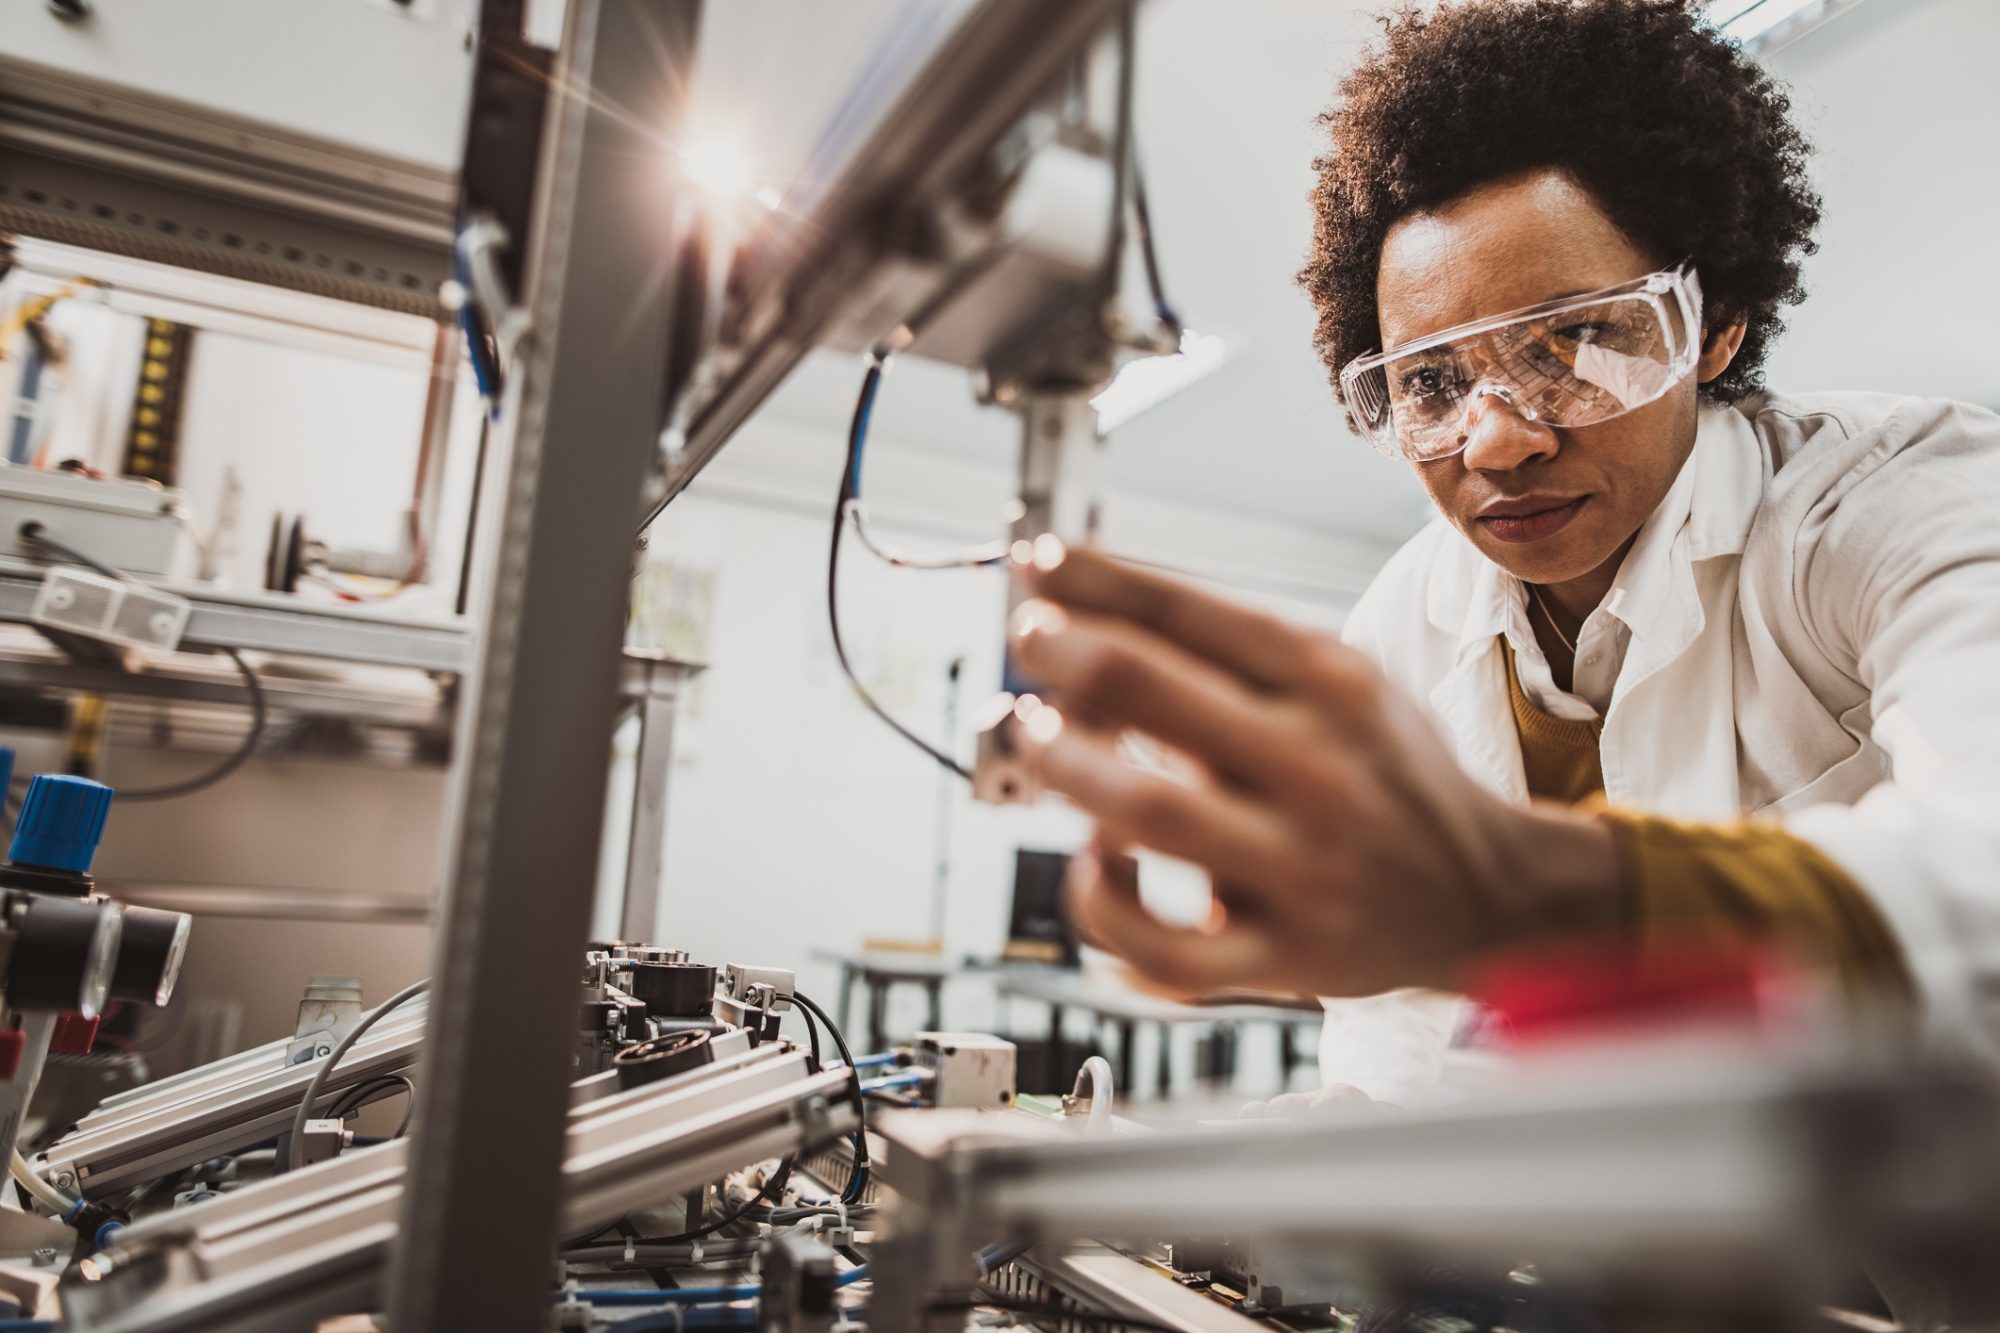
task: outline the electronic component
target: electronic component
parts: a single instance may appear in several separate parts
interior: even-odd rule
[[[716,1018],[730,1025],[748,1030],[759,1040],[775,1039],[784,1013],[791,1009],[795,985],[795,974],[787,969],[730,964],[723,971],[720,991],[714,998],[712,1012]]]
[[[966,1032],[927,1032],[917,1034],[912,1053],[916,1068],[930,1072],[930,1100],[940,1108],[999,1108],[1011,1106],[1017,1093],[1015,1044],[990,1035]]]
[[[835,1296],[838,1290],[832,1249],[821,1243],[796,1233],[782,1233],[769,1239],[761,1249],[762,1290],[758,1304],[757,1333],[825,1333],[835,1324]]]
[[[87,476],[73,471],[0,466],[0,554],[37,562],[47,561],[47,553],[20,534],[23,527],[35,523],[65,543],[83,548],[111,567],[140,575],[173,577],[190,571],[194,552],[184,493],[152,482]]]

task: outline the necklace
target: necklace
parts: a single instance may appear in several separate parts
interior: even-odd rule
[[[1544,619],[1565,649],[1574,656],[1575,650],[1575,643],[1563,634],[1552,613],[1542,598],[1539,585],[1528,584],[1530,599],[1537,608],[1541,610]]]

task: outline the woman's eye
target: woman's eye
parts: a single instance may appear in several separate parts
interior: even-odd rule
[[[1578,344],[1603,342],[1610,331],[1610,326],[1603,322],[1575,322],[1554,329],[1557,337],[1569,343]]]
[[[1404,396],[1419,399],[1431,397],[1444,392],[1449,386],[1449,379],[1446,370],[1435,366],[1425,366],[1410,371],[1402,378],[1401,385]]]

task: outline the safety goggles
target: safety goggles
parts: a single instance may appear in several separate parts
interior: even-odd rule
[[[1357,358],[1340,373],[1345,399],[1354,420],[1370,443],[1388,456],[1422,462],[1453,456],[1465,447],[1471,409],[1482,397],[1495,397],[1527,419],[1556,427],[1581,427],[1607,420],[1655,401],[1693,371],[1701,350],[1701,288],[1690,262],[1627,283],[1502,314],[1448,329],[1398,348]]]

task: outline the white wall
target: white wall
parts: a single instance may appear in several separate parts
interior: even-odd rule
[[[1826,205],[1819,254],[1806,265],[1807,300],[1793,314],[1771,361],[1770,383],[1781,391],[1852,389],[1953,397],[2000,408],[2000,324],[1991,315],[2000,302],[2000,249],[1993,244],[2000,218],[2000,80],[1994,77],[1994,56],[2000,49],[2000,5],[1990,0],[1870,0],[1769,57],[1770,70],[1793,85],[1795,113],[1817,149],[1811,172]]]

